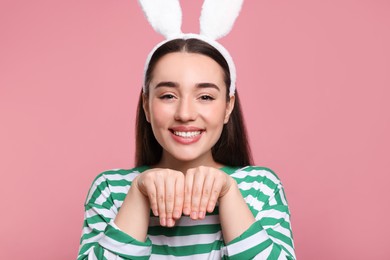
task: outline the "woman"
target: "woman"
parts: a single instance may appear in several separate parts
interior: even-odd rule
[[[189,38],[169,41],[160,46],[152,55],[147,67],[143,91],[139,99],[137,119],[136,168],[128,170],[107,171],[98,176],[91,187],[85,206],[85,221],[78,259],[166,259],[172,257],[187,257],[193,259],[295,259],[288,207],[280,181],[270,169],[253,166],[237,92],[233,96],[229,90],[231,79],[228,63],[219,51],[205,41]]]

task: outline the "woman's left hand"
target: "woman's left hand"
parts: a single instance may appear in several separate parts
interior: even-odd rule
[[[183,213],[190,216],[193,220],[200,219],[204,219],[207,212],[212,213],[218,200],[218,199],[225,195],[234,183],[234,179],[224,172],[218,169],[210,167],[201,166],[199,167],[190,169],[186,172],[185,177],[184,198]]]

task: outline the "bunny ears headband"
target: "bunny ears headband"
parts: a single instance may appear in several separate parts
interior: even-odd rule
[[[148,56],[146,61],[144,73],[146,73],[150,60],[153,54],[160,46],[169,41],[175,39],[186,39],[195,38],[206,42],[218,50],[225,59],[228,64],[230,73],[231,83],[229,87],[229,95],[234,96],[235,91],[236,73],[236,69],[232,58],[228,51],[219,43],[216,40],[227,35],[230,31],[241,9],[243,0],[205,0],[203,4],[200,19],[200,34],[195,34],[191,33],[187,34],[182,33],[181,29],[182,19],[182,14],[179,0],[138,0],[149,22],[155,31],[163,35],[167,39],[155,46]],[[145,85],[143,89],[145,92]]]

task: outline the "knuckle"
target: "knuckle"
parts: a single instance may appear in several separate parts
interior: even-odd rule
[[[171,202],[174,201],[173,195],[171,194],[167,194],[166,196],[166,200],[167,202]]]
[[[203,195],[205,196],[209,196],[210,194],[210,190],[208,188],[204,188],[203,191]]]
[[[183,199],[184,196],[182,192],[179,192],[176,194],[176,198],[179,199]]]
[[[202,190],[198,187],[194,187],[193,192],[194,195],[199,196],[197,195],[201,194]]]
[[[154,192],[150,192],[149,194],[149,198],[151,201],[155,201],[156,199],[156,194]]]
[[[191,194],[191,188],[187,185],[186,185],[184,190],[184,194],[188,195]]]
[[[158,201],[161,202],[165,201],[164,200],[164,195],[159,195],[158,197]]]

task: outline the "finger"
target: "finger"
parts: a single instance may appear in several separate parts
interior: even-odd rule
[[[178,219],[181,217],[183,208],[184,198],[184,178],[183,174],[179,173],[181,174],[176,178],[175,189],[175,200],[174,204],[173,217],[174,219]]]
[[[191,213],[190,217],[193,219],[198,219],[200,201],[201,199],[205,177],[202,171],[197,170],[195,174],[194,172],[194,177],[192,189],[191,206]]]
[[[154,185],[149,185],[147,188],[147,192],[151,209],[153,213],[155,216],[159,216],[157,200],[157,193],[155,185],[153,184]]]
[[[211,213],[212,212],[213,212],[219,197],[221,192],[222,187],[224,182],[223,179],[219,178],[215,178],[212,186],[211,191],[210,197],[207,206],[207,212]]]
[[[135,179],[133,183],[136,186],[138,186],[138,188],[141,192],[143,194],[148,197],[149,201],[150,208],[151,208],[154,215],[158,216],[157,202],[156,197],[156,189],[154,181],[150,176],[149,174],[145,172],[144,174],[139,176],[139,178]]]
[[[191,211],[191,206],[192,192],[193,180],[194,176],[192,171],[187,171],[186,173],[184,183],[185,181],[184,188],[184,194],[183,213],[185,215],[190,215]]]
[[[173,225],[173,213],[175,193],[175,177],[169,174],[165,176],[165,208],[166,218],[167,222],[166,223],[168,227],[172,227]]]
[[[160,225],[162,226],[166,226],[166,218],[165,199],[165,188],[164,179],[161,175],[157,174],[156,175],[156,181],[157,199],[158,212],[160,219]]]
[[[201,219],[204,219],[208,205],[212,192],[212,190],[214,182],[214,175],[210,174],[207,174],[204,181],[203,185],[202,194],[200,201],[199,209],[199,213],[198,217]]]

